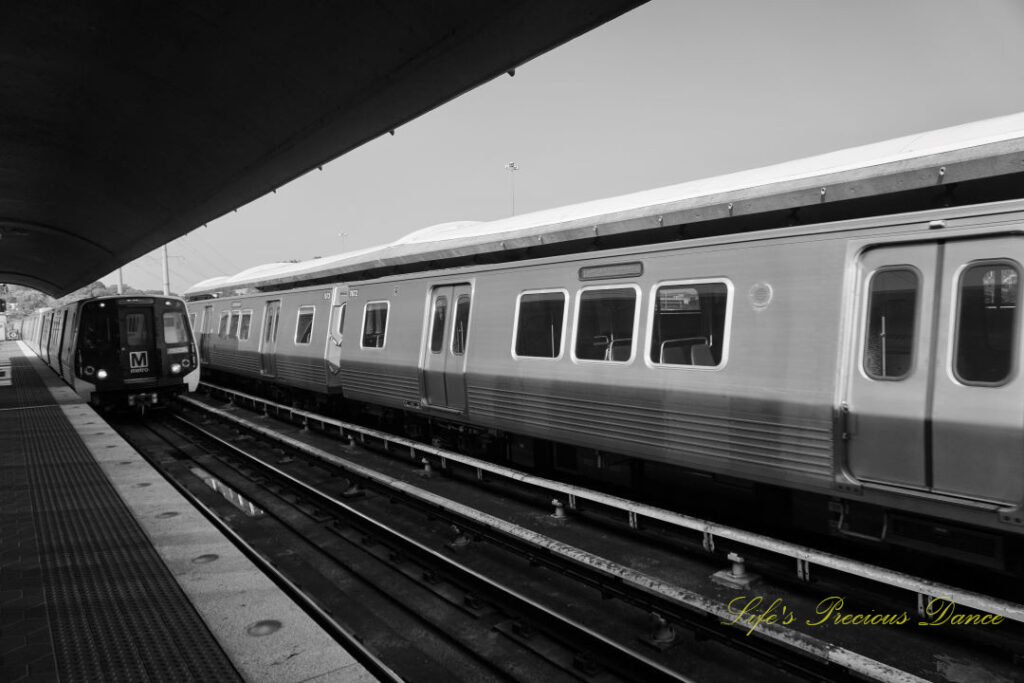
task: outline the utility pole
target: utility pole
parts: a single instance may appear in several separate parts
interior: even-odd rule
[[[117,292],[119,295],[123,294],[123,268],[119,267],[118,270],[118,275]]]
[[[509,171],[511,184],[511,214],[512,216],[516,215],[515,204],[515,187],[514,176],[515,172],[519,170],[519,167],[516,162],[513,161],[506,163],[504,167]]]
[[[170,294],[169,268],[168,259],[168,251],[166,243],[162,248],[163,260],[163,294],[166,296]]]

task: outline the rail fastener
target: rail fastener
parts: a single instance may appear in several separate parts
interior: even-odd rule
[[[734,588],[748,588],[760,581],[760,577],[747,571],[744,558],[737,553],[731,551],[726,558],[732,562],[731,567],[714,573],[711,578],[713,582],[723,586]]]

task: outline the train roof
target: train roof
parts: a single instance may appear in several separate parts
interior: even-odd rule
[[[184,293],[187,298],[201,298],[248,290],[269,290],[360,279],[476,263],[492,263],[762,229],[1024,197],[1024,112],[731,174],[485,222],[461,221],[423,228],[389,244],[296,263],[266,264],[232,275],[199,282]]]

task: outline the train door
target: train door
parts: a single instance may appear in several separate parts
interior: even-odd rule
[[[928,406],[928,394],[935,300],[938,250],[934,243],[871,249],[863,253],[860,263],[860,323],[854,349],[847,402],[849,439],[847,454],[850,470],[857,478],[923,488],[927,486],[926,466],[927,452],[925,428]]]
[[[50,334],[53,316],[52,311],[45,314],[41,325],[40,340],[39,344],[40,348],[40,355],[44,362],[49,363],[49,346]]]
[[[153,378],[157,376],[162,362],[158,355],[153,327],[153,306],[129,306],[120,306],[118,311],[119,325],[121,331],[120,364],[126,380]]]
[[[54,335],[55,341],[54,364],[56,372],[63,377],[66,359],[64,351],[65,341],[67,336],[66,329],[69,313],[69,309],[65,308],[61,312],[55,324],[55,331]]]
[[[276,377],[276,352],[278,328],[281,300],[276,300],[266,301],[260,351],[261,361],[261,373],[265,376]]]
[[[209,347],[212,338],[214,322],[213,305],[204,305],[200,329],[199,342],[200,361],[203,365],[209,363]]]
[[[925,425],[928,417],[932,346],[938,249],[934,243],[871,249],[863,253],[860,260],[860,310],[847,399],[849,440],[847,454],[850,470],[858,479],[927,488],[928,440]]]
[[[430,322],[422,359],[424,400],[430,405],[464,412],[466,408],[465,369],[465,354],[468,342],[470,315],[471,289],[469,284],[463,283],[432,288],[430,304]]]
[[[945,284],[937,329],[941,330],[935,350],[942,363],[935,379],[932,415],[932,486],[936,492],[1007,503],[1020,503],[1024,495],[1024,382],[1021,365],[1021,323],[1019,309],[1021,272],[1024,261],[1024,237],[1006,235],[983,240],[950,242],[945,245],[942,260]]]
[[[328,324],[329,326],[327,338],[325,355],[328,369],[331,374],[337,374],[340,370],[341,355],[343,340],[344,327],[347,305],[347,295],[344,291],[340,291],[336,288],[334,294],[331,311]]]
[[[61,346],[61,373],[65,380],[74,387],[75,384],[74,361],[74,353],[76,345],[73,340],[77,339],[78,317],[81,308],[76,306],[70,308],[65,315],[64,331]]]

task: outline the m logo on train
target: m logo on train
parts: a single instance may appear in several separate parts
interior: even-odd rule
[[[129,358],[130,362],[130,373],[146,372],[149,369],[148,356],[148,351],[132,351]]]

